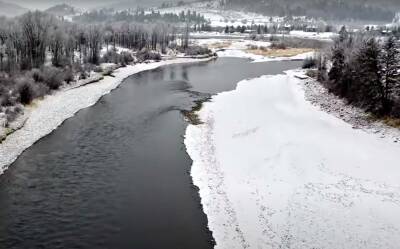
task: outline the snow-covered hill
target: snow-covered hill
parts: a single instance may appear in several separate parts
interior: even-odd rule
[[[16,4],[10,3],[8,3],[0,1],[0,16],[3,16],[12,17],[20,15],[28,11],[28,9],[22,7]]]
[[[65,4],[60,4],[49,8],[46,10],[45,11],[56,16],[70,16],[74,15],[78,13],[78,10],[72,6]]]
[[[174,13],[178,14],[183,11],[185,12],[190,11],[195,11],[203,16],[210,21],[211,26],[215,27],[236,26],[256,24],[257,25],[263,25],[269,22],[278,22],[283,20],[283,18],[277,17],[271,17],[254,13],[229,10],[225,10],[220,8],[217,2],[197,2],[192,4],[188,4],[180,6],[168,8],[164,8],[160,9],[160,13]]]

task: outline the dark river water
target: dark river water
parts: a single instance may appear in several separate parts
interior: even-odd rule
[[[69,249],[83,248],[98,249],[182,249],[213,248],[213,238],[207,227],[207,218],[202,210],[197,189],[193,186],[189,172],[192,162],[185,150],[183,138],[187,124],[180,111],[190,109],[196,100],[211,94],[234,89],[238,81],[266,74],[276,74],[299,66],[302,62],[274,62],[253,64],[243,59],[224,58],[208,63],[169,66],[131,76],[112,93],[103,97],[95,106],[83,110],[66,122],[50,135],[42,139],[22,154],[0,178],[0,249],[64,248]]]

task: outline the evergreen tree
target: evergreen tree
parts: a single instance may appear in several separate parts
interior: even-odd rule
[[[225,33],[229,33],[229,27],[228,24],[225,28],[225,32],[224,30]]]
[[[354,89],[353,96],[356,101],[362,106],[366,108],[370,111],[374,111],[375,112],[381,109],[381,101],[383,93],[383,86],[381,81],[380,72],[380,65],[379,61],[380,53],[380,47],[375,38],[370,38],[363,42],[361,47],[356,56],[355,64],[355,75],[357,84]]]
[[[330,88],[337,94],[344,96],[347,90],[345,87],[345,82],[343,81],[344,77],[345,62],[345,58],[344,49],[341,42],[338,39],[332,49],[332,65],[331,69],[328,74],[330,80],[332,85]]]
[[[399,52],[396,43],[395,37],[392,36],[385,42],[381,58],[382,72],[382,81],[383,87],[382,102],[382,106],[384,114],[389,114],[393,106],[393,95],[396,89],[399,89],[400,85],[400,75],[398,71],[399,69]]]
[[[341,30],[339,32],[339,41],[342,42],[346,41],[349,37],[349,35],[345,26],[342,26]]]

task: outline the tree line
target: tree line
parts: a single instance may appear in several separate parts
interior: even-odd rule
[[[399,42],[393,35],[382,40],[377,37],[365,36],[361,34],[354,35],[347,32],[344,26],[340,32],[339,36],[335,41],[331,49],[329,57],[325,54],[318,65],[319,79],[324,82],[330,91],[346,99],[352,104],[360,107],[378,116],[389,116],[400,118],[400,61]]]
[[[157,22],[168,23],[187,23],[187,22],[199,25],[208,23],[204,16],[194,11],[187,10],[186,12],[182,11],[178,14],[174,13],[165,13],[163,14],[158,11],[145,12],[144,10],[139,9],[135,11],[130,11],[126,10],[122,11],[115,11],[111,9],[103,9],[99,10],[94,10],[86,12],[80,15],[74,17],[74,22],[87,23],[94,23],[117,22],[126,22],[149,23]]]
[[[176,39],[176,30],[173,26],[165,24],[149,24],[145,25],[141,24],[124,22],[112,23],[105,25],[87,25],[65,22],[43,12],[35,11],[37,12],[30,12],[16,19],[3,19],[0,23],[0,71],[11,73],[15,71],[28,70],[34,68],[39,68],[45,64],[47,58],[51,58],[51,64],[56,67],[73,65],[75,62],[97,64],[100,62],[100,52],[103,45],[111,45],[115,48],[117,46],[138,50],[145,48],[154,50],[159,49],[165,49],[170,43]]]
[[[156,23],[146,24],[127,22],[112,22],[105,24],[82,24],[66,22],[44,12],[36,11],[27,13],[19,17],[10,19],[0,18],[0,114],[5,112],[11,121],[21,109],[19,104],[29,104],[33,99],[43,96],[56,89],[77,79],[85,79],[93,71],[101,70],[97,65],[103,62],[112,62],[123,66],[135,60],[161,59],[160,52],[166,52],[167,48],[176,48],[178,36],[176,34],[177,28],[169,24]],[[187,51],[189,42],[189,33],[184,38],[186,47],[182,49]],[[128,48],[121,51],[118,47]]]
[[[345,1],[341,0],[331,0],[327,1],[321,0],[298,0],[294,1],[290,0],[249,0],[245,1],[241,0],[220,0],[221,5],[226,8],[231,8],[240,10],[244,10],[275,16],[309,16],[319,18],[323,18],[326,20],[361,20],[382,21],[391,22],[395,14],[395,10],[400,7],[399,1],[393,0],[383,0],[379,1],[369,0],[349,0]]]

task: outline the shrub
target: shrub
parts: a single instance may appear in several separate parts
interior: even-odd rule
[[[24,84],[20,86],[18,90],[20,95],[20,102],[25,105],[31,103],[33,99],[33,91],[30,85],[28,84]]]
[[[302,68],[304,69],[308,69],[315,68],[317,66],[317,62],[315,58],[311,57],[307,57],[303,62]]]
[[[93,71],[97,73],[103,73],[103,68],[99,66],[96,66]]]
[[[64,78],[63,80],[68,84],[69,84],[75,80],[74,72],[73,72],[72,68],[68,67],[64,70]]]
[[[271,42],[276,41],[278,41],[280,39],[276,37],[277,36],[271,35],[269,38],[269,39]]]
[[[15,104],[15,102],[12,97],[8,92],[3,92],[5,93],[0,93],[0,106],[4,106],[3,107],[7,106],[11,106]]]
[[[17,117],[18,115],[22,110],[22,108],[18,106],[10,106],[5,109],[6,119],[7,117],[7,124],[14,121]]]
[[[148,49],[143,49],[137,53],[137,58],[139,62],[143,62],[148,60],[152,60],[159,61],[161,60],[161,55],[159,53],[147,50]]]
[[[20,103],[25,104],[23,105],[29,104],[31,103],[35,96],[33,85],[34,83],[32,79],[24,77],[17,79],[17,90],[19,95],[19,99]]]
[[[118,62],[118,56],[119,56],[117,52],[114,50],[110,50],[102,56],[101,61],[101,62],[106,63],[113,63],[117,64]]]
[[[271,49],[286,49],[287,47],[285,43],[281,42],[272,42],[271,47]]]
[[[63,74],[62,70],[59,69],[54,67],[44,67],[43,70],[44,83],[52,90],[56,90],[59,89],[63,82]]]
[[[117,64],[126,65],[134,61],[134,58],[130,52],[124,51],[119,54],[115,50],[111,50],[104,54],[101,61],[104,63],[112,63]]]
[[[42,72],[43,71],[41,71],[38,69],[33,69],[32,72],[32,77],[35,82],[44,82],[44,78],[45,78]]]
[[[186,54],[184,55],[190,56],[207,55],[211,54],[211,50],[205,47],[199,46],[191,46],[187,48],[183,51]]]
[[[126,65],[131,63],[134,62],[134,58],[131,53],[125,51],[120,54],[120,61],[119,61],[122,65],[124,64]],[[161,57],[160,58],[161,60]]]
[[[250,45],[249,44],[248,49],[253,50],[257,50],[260,48],[258,46],[254,45]]]

